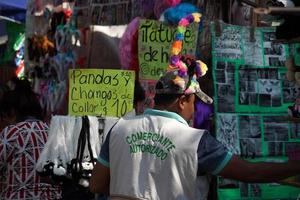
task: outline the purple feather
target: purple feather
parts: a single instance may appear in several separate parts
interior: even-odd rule
[[[181,77],[183,77],[187,75],[186,71],[178,70],[178,75]]]
[[[179,56],[173,55],[172,57],[171,55],[170,61],[172,65],[176,65],[179,61]]]
[[[195,68],[195,72],[197,77],[200,77],[202,74],[200,65],[197,63]]]
[[[186,18],[191,24],[194,20],[194,16],[191,14],[189,14]]]

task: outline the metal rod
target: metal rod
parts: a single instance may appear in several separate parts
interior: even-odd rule
[[[300,7],[294,7],[290,8],[282,7],[269,7],[267,8],[255,8],[254,11],[255,13],[260,14],[285,14],[300,15]]]

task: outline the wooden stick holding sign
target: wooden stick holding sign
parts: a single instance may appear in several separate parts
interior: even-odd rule
[[[135,75],[134,71],[124,70],[100,69],[75,69],[73,70],[69,70],[69,108],[68,106],[69,115],[86,115],[103,116],[120,117],[131,111],[133,108],[134,86]]]

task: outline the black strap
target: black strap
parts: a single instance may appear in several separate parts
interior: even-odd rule
[[[88,117],[86,117],[87,119],[86,123],[87,125],[86,135],[88,147],[89,152],[90,156],[90,161],[93,163],[94,160],[93,153],[91,145],[90,136],[90,126]]]
[[[81,166],[85,145],[85,136],[84,138],[85,132],[85,119],[83,115],[82,120],[82,127],[78,138],[77,151],[74,165],[75,163],[74,169],[75,173],[73,174],[78,174],[78,172],[82,170],[82,164]],[[78,169],[79,166],[79,171]]]
[[[89,120],[87,116],[83,116],[82,119],[82,127],[79,135],[77,149],[76,159],[78,163],[78,165],[75,166],[75,170],[80,172],[81,170],[82,172],[82,167],[83,157],[85,149],[86,143],[87,145],[90,156],[90,161],[93,163],[94,160],[93,153],[91,145],[90,136],[90,127]],[[79,169],[78,171],[78,166],[79,164]]]

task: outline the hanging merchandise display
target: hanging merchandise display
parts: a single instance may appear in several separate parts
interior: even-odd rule
[[[99,118],[91,116],[74,117],[68,116],[53,116],[51,120],[48,140],[40,157],[37,163],[37,170],[41,176],[50,176],[55,180],[61,182],[65,181],[65,179],[71,180],[85,188],[88,188],[92,170],[99,153],[102,144],[106,135],[117,119],[112,117],[106,118]]]
[[[215,93],[214,99],[214,103],[216,114],[216,131],[217,139],[227,146],[230,151],[247,159],[253,162],[267,161],[274,162],[283,162],[287,160],[291,152],[297,152],[300,146],[299,128],[297,123],[291,122],[287,120],[287,108],[292,105],[300,93],[300,88],[293,82],[287,81],[285,62],[289,55],[289,46],[276,42],[275,28],[255,28],[255,41],[251,43],[250,36],[250,27],[235,26],[219,22],[220,29],[216,29],[216,23],[211,24],[213,43],[213,73]],[[219,199],[296,199],[299,193],[299,188],[290,186],[271,183],[267,184],[251,184],[219,178],[218,193]]]
[[[91,0],[91,6],[92,24],[97,25],[114,25],[127,24],[128,22],[131,18],[131,9],[130,5],[132,1],[128,0],[107,0],[103,1],[95,0]]]
[[[28,53],[29,57],[28,57],[30,61],[39,62],[40,60],[41,59],[49,55],[50,56],[54,55],[55,51],[55,48],[53,42],[50,41],[47,36],[35,35],[30,38],[28,38]]]
[[[33,80],[35,92],[39,94],[41,102],[48,118],[53,114],[67,114],[67,94],[68,70],[86,66],[84,54],[77,56],[76,51],[80,48],[85,48],[87,44],[87,36],[89,24],[77,20],[83,20],[89,7],[86,7],[89,2],[59,1],[61,2],[54,1],[45,3],[44,1],[38,0],[33,0],[27,5],[32,5],[29,9],[31,12],[27,22],[28,30],[26,38],[27,44],[27,56],[25,73]],[[31,23],[37,25],[31,28]]]
[[[94,145],[92,150],[92,147],[91,142],[99,141],[99,139],[97,140],[92,140],[96,138],[91,138],[90,127],[90,120],[87,116],[83,116],[82,119],[82,127],[78,138],[77,147],[76,157],[72,159],[70,163],[69,168],[71,172],[72,179],[77,182],[81,185],[85,187],[89,187],[89,183],[88,181],[91,176],[92,171],[94,166],[96,163],[96,158],[93,154],[97,151],[96,150]],[[94,123],[93,122],[91,127],[95,128],[96,134],[98,129],[98,126],[92,126],[96,124]],[[86,147],[88,149],[88,153],[84,156],[85,151]]]
[[[24,76],[24,56],[25,38],[25,33],[21,34],[14,45],[13,49],[14,49],[16,53],[15,60],[15,65],[17,66],[16,73],[17,77],[21,77]]]

